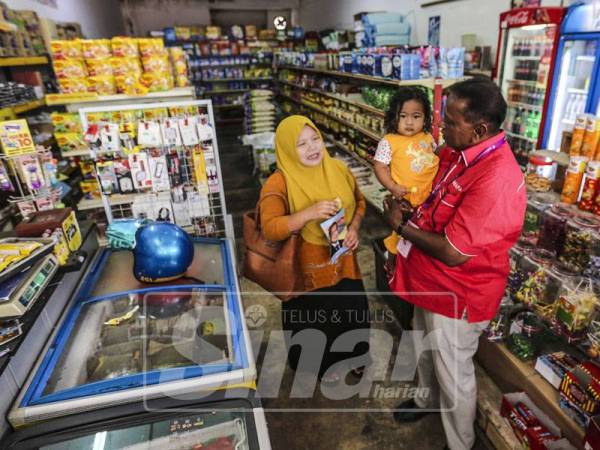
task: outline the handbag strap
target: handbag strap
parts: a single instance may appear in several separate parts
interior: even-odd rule
[[[269,197],[275,196],[280,198],[284,201],[287,215],[290,210],[288,200],[286,196],[279,192],[268,192],[263,195],[258,201],[256,206],[254,215],[256,223],[256,230],[260,230],[261,225],[260,210],[260,205],[262,201]]]

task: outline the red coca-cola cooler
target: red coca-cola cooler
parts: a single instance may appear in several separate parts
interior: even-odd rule
[[[546,119],[545,112],[552,81],[560,28],[566,9],[561,7],[535,8],[517,8],[500,14],[500,28],[496,64],[495,80],[499,85],[508,104],[507,116],[504,126],[507,137],[521,164],[526,165],[529,152],[540,148],[541,134]]]

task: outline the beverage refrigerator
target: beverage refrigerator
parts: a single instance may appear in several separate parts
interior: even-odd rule
[[[520,164],[526,165],[529,152],[538,148],[542,130],[546,119],[544,112],[551,86],[560,26],[566,9],[558,7],[548,8],[521,8],[511,10],[500,14],[500,29],[496,62],[496,81],[500,87],[508,105],[506,120],[503,127]]]
[[[584,113],[600,115],[600,3],[578,4],[569,7],[561,27],[557,55],[557,63],[553,81],[555,88],[551,94],[545,114],[550,118],[544,126],[542,144],[544,148],[559,151],[563,132],[572,130],[577,115]]]

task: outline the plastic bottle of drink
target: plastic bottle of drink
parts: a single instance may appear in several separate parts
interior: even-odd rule
[[[513,119],[512,128],[512,132],[515,134],[520,134],[520,132],[522,121],[522,114],[521,109],[518,109],[514,120]]]
[[[512,56],[518,56],[519,41],[517,40],[515,40],[512,47]]]

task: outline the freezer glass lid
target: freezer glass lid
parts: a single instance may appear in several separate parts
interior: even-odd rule
[[[182,450],[197,449],[208,450],[249,449],[248,428],[246,424],[247,416],[242,409],[224,410],[218,410],[179,416],[173,415],[165,419],[153,421],[138,425],[114,429],[101,429],[93,433],[76,438],[38,447],[41,450],[79,450],[83,449],[106,450]]]
[[[107,251],[100,273],[90,293],[92,297],[103,296],[119,292],[126,292],[147,287],[157,286],[139,282],[133,275],[134,258],[131,251]],[[176,280],[170,284],[192,284],[201,281],[207,284],[224,285],[225,281],[224,265],[225,259],[223,254],[224,248],[218,240],[203,240],[202,242],[194,241],[194,259],[187,273],[188,277]]]
[[[58,361],[54,367],[42,394],[44,396],[89,384],[144,373],[194,366],[216,366],[223,369],[232,362],[233,350],[226,291],[208,290],[198,287],[161,290],[120,295],[109,299],[89,302],[82,306]]]

